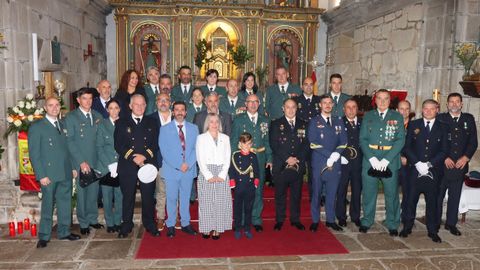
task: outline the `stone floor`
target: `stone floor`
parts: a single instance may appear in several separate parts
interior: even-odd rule
[[[459,224],[459,229],[463,232],[462,236],[456,237],[441,229],[439,234],[444,242],[440,244],[434,243],[426,236],[426,229],[421,219],[417,220],[413,233],[409,238],[389,237],[385,227],[378,222],[371,229],[368,234],[359,233],[357,228],[350,223],[345,231],[335,235],[351,253],[343,255],[324,255],[228,258],[199,259],[149,260],[135,260],[134,256],[139,245],[143,229],[136,226],[130,238],[120,240],[113,234],[109,234],[104,230],[93,231],[88,237],[75,242],[52,240],[46,249],[35,249],[36,240],[26,236],[9,237],[5,226],[1,226],[0,247],[0,269],[206,269],[210,270],[225,269],[245,270],[258,269],[272,270],[281,269],[346,269],[417,269],[443,269],[447,270],[458,269],[480,269],[480,212],[469,212],[465,224]],[[379,211],[377,219],[382,220],[384,213]],[[75,225],[73,232],[78,233],[79,229]],[[423,213],[422,205],[418,213]]]

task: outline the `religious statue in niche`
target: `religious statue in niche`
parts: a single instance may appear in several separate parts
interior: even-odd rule
[[[51,60],[52,64],[61,64],[61,55],[60,44],[58,41],[56,36],[55,35],[53,39],[51,42],[51,52],[52,52],[51,56],[52,56]]]
[[[291,61],[292,63],[292,57],[291,48],[292,46],[290,42],[282,39],[280,42],[276,43],[275,46],[276,66],[277,67],[283,67],[288,71],[290,71]]]
[[[152,66],[157,67],[161,71],[161,55],[160,51],[161,45],[159,38],[152,34],[146,34],[142,40],[141,47],[141,51],[143,74],[146,74],[146,70]]]

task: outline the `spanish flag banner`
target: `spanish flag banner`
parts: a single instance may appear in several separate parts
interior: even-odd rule
[[[36,180],[32,165],[29,157],[28,142],[28,133],[24,131],[20,131],[18,135],[18,145],[19,163],[20,185],[20,189],[26,191],[32,191],[39,192],[40,188],[39,184]]]

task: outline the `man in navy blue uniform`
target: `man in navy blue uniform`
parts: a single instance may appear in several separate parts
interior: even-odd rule
[[[350,99],[344,102],[344,117],[342,117],[345,127],[348,141],[346,149],[341,158],[341,177],[337,193],[336,206],[336,215],[339,225],[345,228],[347,224],[346,205],[346,199],[349,182],[351,187],[351,197],[349,209],[350,220],[358,227],[360,227],[361,188],[362,186],[361,172],[362,168],[362,152],[359,143],[359,137],[361,121],[357,116],[358,110],[358,106],[356,100]]]
[[[398,181],[401,188],[402,195],[401,208],[401,222],[405,224],[405,214],[408,212],[407,205],[410,186],[413,180],[408,177],[409,167],[407,163],[407,159],[404,153],[405,146],[402,150],[400,158],[401,162],[401,166],[399,170],[398,177]],[[405,130],[407,130],[410,121],[411,105],[409,101],[403,100],[398,103],[397,110],[402,116],[404,121],[403,120]]]
[[[456,225],[458,221],[458,210],[461,192],[463,184],[464,176],[468,171],[468,163],[475,153],[478,146],[476,125],[474,117],[470,114],[461,112],[462,106],[462,96],[458,93],[450,93],[447,98],[447,102],[448,112],[439,115],[438,120],[446,124],[449,131],[448,137],[450,148],[444,163],[444,175],[441,182],[440,191],[438,198],[438,213],[439,221],[441,221],[443,206],[443,201],[448,188],[447,218],[445,224],[445,229],[454,235],[458,236],[462,233],[457,229]]]
[[[284,101],[283,106],[284,116],[272,122],[270,130],[270,146],[272,150],[273,166],[272,170],[275,183],[276,224],[274,226],[274,230],[280,231],[286,216],[287,191],[290,186],[290,224],[300,230],[305,230],[304,226],[300,221],[301,188],[302,188],[303,177],[305,170],[305,163],[308,146],[308,142],[306,135],[307,123],[296,116],[297,104],[294,100],[289,98]]]
[[[313,232],[317,231],[320,218],[320,198],[323,186],[325,186],[326,190],[325,208],[326,214],[326,226],[338,231],[344,231],[335,221],[335,200],[341,175],[341,171],[340,158],[347,145],[347,136],[344,124],[341,118],[332,116],[333,100],[330,96],[324,94],[320,99],[321,114],[310,121],[308,131],[308,137],[312,151],[312,174],[313,174],[311,207],[312,223],[309,229]]]
[[[404,149],[404,153],[408,161],[409,168],[408,179],[412,180],[408,191],[407,211],[404,215],[404,225],[403,229],[400,233],[400,237],[406,237],[411,234],[415,219],[418,200],[421,193],[424,193],[426,204],[426,219],[428,236],[432,241],[440,243],[441,239],[438,235],[438,227],[439,222],[436,209],[439,183],[443,170],[443,164],[448,150],[447,129],[445,125],[439,121],[436,121],[436,117],[439,110],[439,104],[435,100],[427,99],[422,104],[422,118],[412,121],[409,125]]]

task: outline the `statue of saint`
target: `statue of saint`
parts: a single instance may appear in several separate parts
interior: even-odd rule
[[[278,60],[279,66],[283,66],[287,71],[290,71],[290,65],[292,60],[291,53],[288,49],[287,46],[289,45],[285,42],[283,42],[280,44],[280,48],[276,53],[276,55]]]
[[[142,57],[144,72],[150,67],[153,66],[157,67],[160,71],[161,67],[161,56],[159,48],[157,46],[154,42],[154,37],[150,36],[148,39],[147,43],[143,44],[142,47]]]

